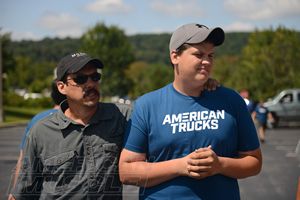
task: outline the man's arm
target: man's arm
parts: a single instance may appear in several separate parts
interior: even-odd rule
[[[42,184],[42,167],[43,167],[39,158],[36,153],[36,144],[37,144],[34,137],[33,137],[31,131],[27,140],[24,151],[23,158],[20,164],[20,170],[18,174],[17,175],[17,180],[14,188],[12,192],[13,197],[17,199],[38,199],[40,195]]]
[[[19,172],[20,174],[22,160],[23,158],[23,150],[20,150],[20,152],[17,163],[15,169],[15,173],[14,171],[13,178],[12,189],[14,189],[18,178]],[[8,200],[13,200],[15,199],[12,194],[9,194]]]
[[[218,157],[210,147],[199,149],[182,158],[153,163],[149,163],[145,161],[145,154],[137,153],[124,149],[121,154],[119,165],[120,175],[120,180],[125,184],[137,185],[144,187],[149,187],[154,186],[179,176],[188,176],[197,179],[202,179],[216,174],[220,174],[234,178],[243,178],[255,175],[259,173],[261,169],[262,163],[261,151],[259,149],[247,152],[241,152],[239,158]]]
[[[15,187],[18,177],[19,173],[20,173],[21,165],[23,158],[23,150],[20,150],[20,152],[17,163],[15,169],[15,171],[13,181],[13,187]]]
[[[166,161],[152,163],[146,162],[146,158],[145,154],[133,152],[126,149],[123,149],[120,157],[119,166],[120,180],[125,184],[137,185],[143,187],[149,187],[154,186],[179,176],[184,176],[189,174],[187,170],[189,155],[185,157]]]

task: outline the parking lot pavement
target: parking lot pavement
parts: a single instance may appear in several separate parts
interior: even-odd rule
[[[263,156],[263,167],[261,172],[259,175],[245,179],[239,180],[240,185],[241,197],[242,200],[292,200],[296,199],[297,188],[298,184],[298,179],[300,176],[300,127],[296,127],[292,128],[268,129],[266,133],[266,142],[261,145]],[[19,146],[25,126],[15,126],[17,127],[0,128],[0,195],[1,199],[7,199],[7,195],[10,184],[11,177],[19,152]],[[126,200],[132,200],[137,198],[135,196],[128,195]]]
[[[240,185],[242,199],[251,200],[261,200],[265,199],[280,200],[292,200],[296,199],[297,188],[299,183],[300,171],[300,128],[281,128],[279,129],[268,129],[266,133],[266,142],[261,145],[263,156],[263,167],[261,173],[257,176],[244,179],[239,181]]]

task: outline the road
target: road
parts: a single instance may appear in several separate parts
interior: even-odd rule
[[[300,127],[294,128],[268,129],[266,133],[266,143],[262,144],[261,146],[263,154],[263,169],[259,175],[245,179],[239,181],[240,185],[241,197],[244,200],[264,200],[268,199],[277,200],[295,200],[297,191],[298,179],[300,176]],[[0,191],[1,199],[7,199],[7,195],[10,185],[10,181],[19,151],[18,146],[20,142],[24,128],[24,126],[16,126],[14,127],[0,128]]]

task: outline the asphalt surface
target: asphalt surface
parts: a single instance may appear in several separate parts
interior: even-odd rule
[[[245,179],[239,180],[241,196],[242,200],[295,200],[297,191],[298,181],[300,174],[300,127],[296,127],[292,128],[268,129],[266,133],[266,142],[261,145],[263,156],[263,167],[261,172],[259,175]],[[0,128],[0,199],[7,199],[14,167],[19,153],[19,146],[25,126],[14,126],[12,127]],[[132,198],[126,198],[129,199],[136,199],[133,194]]]

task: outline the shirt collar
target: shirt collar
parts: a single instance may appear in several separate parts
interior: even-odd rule
[[[106,106],[106,103],[101,103],[99,102],[95,113],[92,117],[89,123],[90,124],[96,124],[100,122],[101,121],[108,120],[113,118],[113,113],[111,109],[110,110],[108,106]],[[77,123],[67,117],[64,113],[67,108],[69,108],[69,106],[67,100],[65,100],[60,104],[60,108],[58,112],[58,116],[59,127],[62,129],[64,129],[68,127],[71,123],[77,125],[78,125]]]

